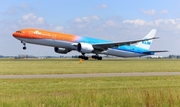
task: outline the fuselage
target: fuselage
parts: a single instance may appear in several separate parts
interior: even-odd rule
[[[34,44],[47,46],[54,47],[64,48],[70,50],[77,50],[77,46],[73,45],[75,44],[80,43],[96,44],[108,43],[113,42],[108,40],[103,40],[99,39],[86,37],[74,35],[72,34],[68,34],[57,32],[53,32],[44,30],[34,29],[21,29],[23,30],[19,30],[14,33],[13,32],[13,36],[22,42]],[[149,50],[138,47],[137,47],[134,45],[125,45],[121,46],[109,48],[106,50],[102,51],[99,53],[97,54],[104,54],[116,56],[123,57],[137,57],[141,56],[148,55],[147,53],[145,55],[144,52],[146,52],[150,51]],[[149,55],[153,55],[155,53],[149,53]]]

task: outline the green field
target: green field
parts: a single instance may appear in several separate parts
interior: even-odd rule
[[[0,106],[3,107],[180,107],[180,76],[162,76],[160,77],[111,77],[97,78],[84,78],[62,79],[1,79],[0,82],[1,87],[0,88]]]
[[[88,73],[112,73],[131,72],[179,72],[180,70],[180,60],[174,59],[175,60],[169,59],[103,59],[102,61],[92,60],[87,61],[83,61],[83,63],[79,63],[79,59],[40,59],[42,60],[34,59],[25,59],[21,60],[9,59],[0,59],[0,73],[1,75],[18,74],[61,74]]]
[[[146,76],[144,77],[107,77],[85,78],[58,78],[50,79],[46,78],[42,79],[0,79],[0,107],[180,107],[180,76]],[[164,59],[110,59],[106,59],[101,61],[91,60],[82,62],[84,63],[79,63],[78,59],[45,59],[41,60],[33,59],[25,59],[21,60],[9,59],[0,59],[0,75],[19,74],[48,74],[89,73],[102,73],[125,72],[180,72],[180,60],[172,59],[174,60]]]

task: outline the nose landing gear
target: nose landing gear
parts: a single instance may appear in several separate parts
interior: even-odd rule
[[[24,45],[23,50],[26,50],[26,47]]]
[[[24,50],[28,49],[26,47],[26,43],[22,41],[21,42],[24,46],[23,45],[23,50]]]

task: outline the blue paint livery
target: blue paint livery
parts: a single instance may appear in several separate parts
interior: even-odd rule
[[[154,52],[149,51],[149,50],[138,47],[134,45],[128,46],[130,45],[125,45],[121,46],[117,47],[119,48],[115,47],[112,49],[120,50],[128,52],[131,52],[140,54],[144,55],[142,54],[150,55],[154,55]]]
[[[82,42],[91,44],[104,43],[108,43],[113,41],[104,40],[93,38],[88,37],[84,37],[80,36],[82,37],[79,36],[77,41],[80,42]]]
[[[127,52],[131,52],[140,54],[144,55],[142,54],[150,55],[154,55],[154,52],[149,51],[149,50],[138,47],[134,45],[128,46],[130,45],[122,45],[124,46],[114,47],[111,49],[126,51]],[[79,37],[78,42],[90,43],[91,44],[104,43],[108,43],[113,41],[111,41],[98,39],[86,37],[81,37],[83,36]],[[144,44],[151,45],[151,42],[150,42],[146,40],[141,42]]]

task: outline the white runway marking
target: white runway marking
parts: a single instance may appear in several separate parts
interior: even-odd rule
[[[118,77],[131,76],[160,76],[175,75],[180,75],[180,72],[147,72],[145,73],[107,73],[91,74],[50,74],[34,75],[0,75],[0,79],[9,79],[13,78],[11,79],[15,78],[13,79],[20,78],[82,78],[97,77],[116,77],[120,76]]]

